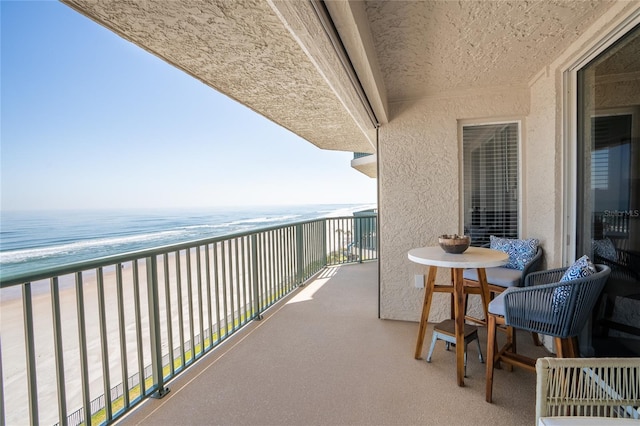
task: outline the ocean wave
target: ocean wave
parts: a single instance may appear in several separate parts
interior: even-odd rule
[[[284,216],[268,217],[264,217],[245,219],[230,222],[224,225],[230,226],[234,226],[246,224],[272,223],[277,222],[290,221],[297,218],[302,217],[299,215],[282,215]]]
[[[84,240],[68,243],[35,248],[13,250],[0,252],[0,264],[19,263],[29,261],[35,259],[44,259],[52,257],[65,256],[98,248],[113,247],[118,247],[135,243],[145,243],[165,240],[170,237],[175,237],[183,233],[181,230],[170,230],[144,234],[112,237]]]
[[[327,210],[325,215],[323,216],[328,218],[333,217],[350,216],[354,214],[353,213],[365,210],[376,209],[377,207],[374,203],[369,205],[360,205],[347,207],[335,210]]]

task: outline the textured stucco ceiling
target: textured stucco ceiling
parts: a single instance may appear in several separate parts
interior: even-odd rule
[[[373,146],[311,60],[268,2],[263,0],[183,1],[117,0],[62,0],[67,4],[120,35],[197,78],[206,84],[227,95],[322,148],[349,151],[373,152]]]
[[[471,89],[515,86],[524,87],[532,77],[559,55],[597,18],[612,5],[613,1],[589,1],[558,0],[554,1],[366,1],[366,9],[388,97],[390,102]]]
[[[329,39],[313,10],[317,0],[157,0],[61,0],[67,4],[129,40],[295,133],[321,148],[372,153],[375,145],[371,122],[363,123],[361,107],[345,77],[345,70],[339,66]],[[469,90],[516,87],[525,89],[530,80],[556,58],[615,2],[608,0],[472,1],[377,1],[368,1],[328,5],[342,37],[349,37],[345,45],[356,68],[367,72],[366,89],[386,93],[368,94],[377,110],[387,110],[386,104],[428,96],[446,96]],[[368,51],[355,52],[354,46]]]

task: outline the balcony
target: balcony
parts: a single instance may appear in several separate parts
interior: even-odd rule
[[[354,157],[351,161],[351,167],[372,178],[377,178],[377,154],[364,153],[354,152]]]
[[[535,376],[525,371],[504,372],[495,378],[494,404],[484,403],[484,364],[479,363],[475,346],[469,348],[468,377],[462,389],[455,384],[455,355],[438,345],[431,364],[413,359],[417,323],[378,319],[379,300],[376,234],[376,216],[366,212],[354,217],[323,219],[109,257],[2,280],[3,300],[0,418],[5,424],[81,424],[125,423],[202,424],[417,424],[450,421],[453,414],[459,424],[530,424],[534,420]],[[542,348],[532,347],[530,336],[521,337],[520,349],[547,355]],[[480,329],[480,340],[485,348],[486,333]]]
[[[457,387],[455,377],[455,353],[445,351],[443,342],[439,342],[431,364],[413,358],[417,323],[377,319],[377,262],[325,268],[312,282],[297,290],[266,312],[263,319],[252,323],[169,384],[171,390],[164,398],[149,400],[123,419],[122,424],[390,424],[486,424],[531,425],[535,417],[535,375],[522,370],[496,372],[493,405],[484,402],[485,366],[479,362],[475,346],[470,344],[466,387]],[[519,341],[524,351],[543,351],[530,346],[532,337],[523,335]],[[481,328],[480,336],[483,352],[486,347],[486,332]]]

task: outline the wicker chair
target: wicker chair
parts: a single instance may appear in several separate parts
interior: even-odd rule
[[[554,336],[558,358],[577,356],[576,337],[587,322],[610,273],[610,268],[604,265],[595,265],[597,272],[587,277],[563,282],[559,282],[567,268],[532,273],[527,276],[524,288],[511,287],[499,295],[489,304],[487,346],[486,401],[492,403],[492,394],[494,366],[501,361],[513,365],[535,371],[535,360],[517,353],[514,328]],[[496,331],[499,327],[506,328],[507,343],[498,351],[496,343]]]
[[[632,424],[639,424],[640,416],[640,358],[572,358],[568,359],[540,358],[536,364],[537,379],[536,400],[536,424],[540,426],[551,424],[574,424],[578,425],[593,424],[625,424],[625,419]]]

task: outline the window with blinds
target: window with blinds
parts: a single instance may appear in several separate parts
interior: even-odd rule
[[[518,238],[518,207],[519,171],[518,163],[519,122],[498,124],[462,126],[463,147],[464,223],[465,233],[471,236],[473,246],[478,246],[489,243],[491,235],[507,238]]]

